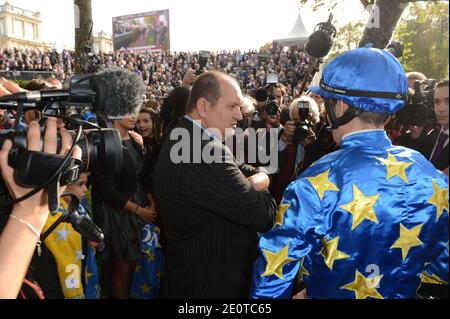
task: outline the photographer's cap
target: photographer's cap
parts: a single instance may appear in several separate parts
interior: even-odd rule
[[[368,112],[388,114],[396,113],[406,105],[408,90],[408,84],[405,72],[399,61],[392,54],[382,49],[372,48],[370,44],[365,47],[352,50],[345,53],[335,59],[324,69],[322,78],[319,86],[314,86],[310,87],[310,91],[320,95],[325,98],[329,98],[341,100],[350,105]]]

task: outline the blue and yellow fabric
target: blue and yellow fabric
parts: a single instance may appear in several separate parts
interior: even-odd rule
[[[140,299],[157,299],[159,295],[161,279],[164,269],[164,256],[162,247],[160,244],[160,229],[152,224],[146,224],[143,229],[142,244],[142,249],[143,257],[138,261],[133,278],[130,295],[131,298]]]
[[[73,229],[71,224],[63,222],[48,236],[44,243],[55,258],[58,273],[63,294],[66,299],[85,299],[83,288],[82,275],[82,261],[84,257],[83,252],[81,235]],[[49,228],[65,213],[68,208],[67,202],[60,198],[60,206],[56,213],[50,213],[43,230],[43,234]]]
[[[420,154],[408,149],[392,145],[385,132],[381,130],[356,132],[344,139],[340,150],[319,160],[287,188],[279,211],[275,227],[259,239],[260,258],[255,262],[251,298],[291,298],[293,283],[300,271],[307,286],[308,296],[312,298],[376,298],[413,298],[423,278],[448,283],[448,242],[449,222],[448,179]]]
[[[96,248],[95,248],[88,244],[85,259],[85,272],[84,283],[86,299],[101,299],[101,289],[99,283],[99,274],[98,267],[96,259]],[[82,214],[91,218],[92,211],[91,207],[90,196],[88,196],[81,203],[78,210],[80,214]],[[90,195],[90,189],[87,193]]]

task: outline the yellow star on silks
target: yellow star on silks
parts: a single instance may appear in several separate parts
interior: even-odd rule
[[[89,281],[90,277],[92,277],[94,274],[87,271],[86,272],[86,281]]]
[[[442,285],[447,284],[449,283],[445,281],[440,278],[435,274],[433,273],[431,276],[429,275],[425,272],[423,272],[420,277],[421,277],[422,284],[423,283],[433,284]]]
[[[144,285],[139,287],[141,288],[143,294],[147,294],[150,293],[151,289],[152,288],[148,286],[147,283],[144,283]]]
[[[138,264],[135,268],[135,272],[138,273],[140,273],[142,269],[143,268],[139,265]]]
[[[407,183],[409,182],[406,173],[406,169],[410,167],[414,163],[410,162],[402,162],[397,160],[395,156],[394,156],[390,153],[388,153],[388,158],[386,159],[378,157],[374,157],[378,160],[383,164],[387,166],[387,175],[386,179],[388,180],[395,176],[399,176],[401,179]]]
[[[339,207],[345,210],[353,215],[352,231],[353,230],[366,219],[370,220],[378,224],[378,221],[373,207],[374,207],[380,196],[379,194],[372,196],[365,196],[357,186],[353,184],[354,197],[353,201],[350,203]]]
[[[359,271],[356,271],[355,281],[346,285],[341,287],[340,289],[344,289],[356,292],[355,293],[356,299],[366,299],[367,297],[371,297],[377,299],[384,299],[382,295],[375,289],[379,284],[383,276],[378,276],[368,279],[362,275]]]
[[[156,256],[153,254],[149,254],[148,257],[149,262],[155,261],[156,260]]]
[[[400,237],[394,244],[390,249],[397,248],[402,249],[402,257],[404,262],[410,249],[414,247],[423,245],[423,244],[418,237],[424,224],[415,227],[409,230],[404,225],[400,224]]]
[[[284,280],[283,273],[283,267],[287,264],[296,260],[297,259],[293,259],[289,258],[288,259],[289,245],[287,245],[277,253],[274,253],[267,250],[263,250],[266,257],[267,263],[265,271],[261,276],[266,277],[271,275],[275,275],[280,279]]]
[[[330,169],[323,173],[318,175],[314,177],[307,178],[311,184],[318,194],[318,195],[322,201],[324,196],[324,195],[326,191],[332,191],[339,192],[339,190],[336,185],[329,180],[329,177]]]
[[[290,205],[291,204],[280,204],[276,219],[276,225],[278,225],[282,226],[284,222],[284,216],[287,210],[289,209]]]
[[[306,268],[304,267],[304,263],[305,257],[304,257],[301,262],[300,271],[302,277],[306,276],[310,276],[310,274]]]
[[[333,271],[333,266],[335,261],[337,260],[350,258],[351,256],[348,255],[338,250],[339,241],[339,237],[337,237],[329,241],[324,237],[322,240],[323,247],[321,251],[321,254],[324,258],[325,263],[331,271],[332,269]]]
[[[446,209],[448,213],[449,209],[449,203],[448,198],[449,194],[448,193],[448,189],[441,189],[434,179],[433,182],[434,195],[428,200],[428,204],[429,203],[436,206],[437,208],[437,218],[438,220],[443,213],[444,213],[444,209]]]

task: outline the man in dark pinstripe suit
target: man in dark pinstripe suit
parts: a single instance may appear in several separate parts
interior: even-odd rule
[[[213,298],[248,298],[250,289],[252,266],[257,254],[258,232],[266,232],[273,227],[277,208],[273,199],[267,190],[270,180],[266,174],[248,166],[238,166],[229,148],[223,144],[223,140],[242,118],[240,107],[243,102],[242,94],[238,84],[233,78],[219,72],[209,72],[200,76],[193,85],[187,108],[187,116],[183,118],[163,146],[154,171],[154,190],[158,213],[161,215],[163,231],[166,237],[166,271],[164,281],[164,297],[184,299]]]

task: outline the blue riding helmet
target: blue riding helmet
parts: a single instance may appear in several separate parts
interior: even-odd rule
[[[406,105],[408,90],[408,82],[404,69],[398,60],[391,54],[384,50],[369,47],[365,47],[349,51],[341,55],[335,59],[324,69],[320,86],[309,87],[311,91],[325,98],[340,100],[354,107],[368,112],[388,114],[396,113]]]

